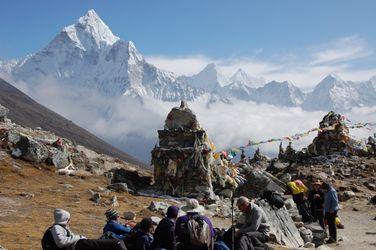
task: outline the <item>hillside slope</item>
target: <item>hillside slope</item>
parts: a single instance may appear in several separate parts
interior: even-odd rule
[[[41,127],[43,130],[50,131],[60,136],[69,138],[76,143],[98,152],[114,157],[116,157],[127,162],[138,165],[142,167],[147,167],[147,165],[126,153],[118,149],[99,138],[65,118],[38,103],[28,96],[13,86],[2,79],[0,79],[0,104],[8,108],[10,111],[8,117],[14,122],[20,125],[33,128],[37,127]]]

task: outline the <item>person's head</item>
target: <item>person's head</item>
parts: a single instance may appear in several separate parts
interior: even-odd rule
[[[68,211],[61,209],[55,209],[54,212],[54,223],[56,224],[63,225],[67,225],[69,223],[70,219],[70,213]]]
[[[140,230],[145,233],[149,233],[153,231],[153,222],[151,218],[147,217],[145,218],[143,218],[140,223]]]
[[[328,192],[330,190],[331,186],[329,182],[324,182],[321,186],[321,188],[324,190],[322,191]]]
[[[184,206],[181,208],[184,212],[189,213],[200,213],[204,212],[205,208],[199,204],[198,200],[194,199],[188,199],[186,203],[186,206]]]
[[[318,190],[321,188],[322,183],[318,180],[312,183],[312,185],[313,189],[317,191]]]
[[[251,208],[251,204],[248,198],[243,196],[242,196],[238,198],[237,202],[237,206],[240,211],[244,213],[248,213],[249,212]]]
[[[111,221],[112,220],[116,221],[120,218],[119,217],[118,211],[112,209],[108,209],[108,211],[107,209],[105,213],[106,219],[107,221]]]
[[[178,216],[179,212],[179,208],[175,206],[169,206],[167,210],[166,216],[171,219],[176,219]]]

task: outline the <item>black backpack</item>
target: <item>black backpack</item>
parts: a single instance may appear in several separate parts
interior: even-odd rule
[[[278,209],[283,207],[284,205],[284,200],[281,194],[269,190],[265,190],[263,194],[263,199],[265,199],[272,207],[276,207]]]
[[[45,232],[41,241],[42,249],[45,250],[60,250],[63,248],[59,248],[56,244],[53,238],[51,230],[53,226],[50,226]]]

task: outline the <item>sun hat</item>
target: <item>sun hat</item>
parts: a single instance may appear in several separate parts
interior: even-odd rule
[[[199,202],[195,199],[188,199],[186,205],[181,208],[181,210],[187,213],[191,213],[195,212],[197,213],[201,213],[205,211],[205,208],[203,206],[199,205]]]
[[[54,218],[55,224],[66,225],[68,222],[70,218],[70,213],[68,211],[61,209],[55,209],[54,212]]]

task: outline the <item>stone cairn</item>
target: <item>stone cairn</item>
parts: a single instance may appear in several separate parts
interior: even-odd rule
[[[154,167],[154,178],[156,190],[168,195],[176,196],[193,197],[200,199],[210,199],[214,197],[211,178],[211,165],[212,153],[209,140],[206,131],[201,128],[194,113],[189,109],[184,101],[182,101],[180,107],[176,107],[171,110],[168,115],[163,130],[158,130],[159,142],[152,151],[152,163]]]

